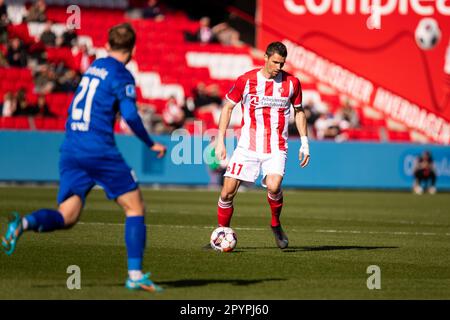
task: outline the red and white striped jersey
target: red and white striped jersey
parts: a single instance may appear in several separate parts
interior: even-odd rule
[[[241,103],[243,119],[242,123],[241,136],[237,145],[246,149],[260,153],[270,153],[282,151],[287,151],[288,126],[291,104],[295,107],[301,107],[302,99],[302,94],[300,82],[297,78],[286,72],[282,71],[273,79],[268,79],[263,76],[261,69],[255,69],[240,76],[226,97],[233,104]]]

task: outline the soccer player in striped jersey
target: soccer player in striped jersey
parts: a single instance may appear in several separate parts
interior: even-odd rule
[[[274,42],[268,45],[265,55],[265,64],[263,68],[250,71],[240,76],[226,97],[219,121],[219,132],[215,152],[220,161],[226,158],[226,150],[224,141],[225,133],[229,123],[233,108],[240,103],[242,108],[243,122],[239,142],[230,160],[225,174],[224,183],[218,203],[218,225],[229,227],[233,211],[233,200],[242,181],[255,182],[262,170],[263,177],[262,184],[268,190],[267,199],[272,213],[271,226],[277,246],[282,249],[288,247],[288,239],[280,224],[280,216],[283,205],[283,196],[281,186],[284,174],[287,150],[288,126],[291,104],[295,112],[295,123],[301,138],[301,147],[299,151],[300,166],[304,167],[308,165],[310,159],[306,119],[302,106],[302,94],[300,82],[296,77],[282,70],[287,56],[287,48],[280,42]]]
[[[128,278],[125,285],[130,290],[160,291],[161,289],[150,280],[149,273],[143,274],[142,267],[146,238],[145,211],[144,202],[135,177],[131,169],[125,162],[116,145],[114,138],[114,125],[118,110],[139,139],[160,157],[165,155],[166,147],[153,141],[148,135],[137,112],[135,82],[132,74],[124,67],[131,59],[135,49],[136,34],[130,24],[126,23],[110,28],[107,48],[109,56],[95,60],[84,74],[69,109],[69,116],[66,123],[66,134],[60,150],[60,183],[58,197],[58,209],[40,209],[21,218],[16,212],[13,219],[8,225],[8,229],[2,240],[2,245],[8,256],[14,252],[18,240],[25,231],[47,232],[69,228],[77,223],[89,192],[96,184],[102,186],[108,198],[113,199],[122,207],[125,213],[125,239],[128,256]]]

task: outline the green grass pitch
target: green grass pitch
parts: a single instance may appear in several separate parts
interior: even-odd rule
[[[319,191],[285,191],[285,203],[281,220],[290,239],[290,247],[283,251],[277,249],[269,227],[270,214],[263,190],[240,192],[235,200],[235,213],[231,224],[238,236],[238,245],[233,253],[221,253],[202,250],[216,224],[216,207],[218,192],[195,190],[181,191],[143,190],[147,208],[147,247],[144,267],[153,273],[153,280],[166,288],[162,294],[131,292],[124,288],[126,277],[126,254],[124,242],[124,217],[119,207],[113,202],[107,200],[101,190],[92,190],[79,224],[69,230],[43,234],[28,232],[20,240],[15,253],[10,258],[2,252],[0,256],[0,299],[450,299],[450,195],[446,194],[416,196],[408,193],[393,192]],[[1,187],[0,228],[4,232],[8,214],[14,210],[24,213],[43,207],[55,207],[56,188]],[[69,264],[81,267],[81,290],[69,290],[66,285]],[[378,265],[381,271],[381,289],[368,290],[367,285],[369,265]]]

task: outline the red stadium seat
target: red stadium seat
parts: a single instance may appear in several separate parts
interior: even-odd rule
[[[0,129],[15,129],[14,120],[14,118],[12,117],[0,117]]]
[[[380,137],[378,131],[373,129],[347,129],[342,132],[347,134],[349,140],[374,141],[379,141]]]
[[[55,118],[51,118],[39,117],[34,119],[35,126],[37,130],[50,131],[64,131],[65,127],[65,123],[66,121],[65,119]]]
[[[217,126],[215,123],[214,117],[212,113],[210,112],[199,112],[196,110],[195,114],[197,119],[203,121],[204,125],[205,125],[206,129],[217,128]]]
[[[65,7],[61,7],[49,6],[48,8],[47,6],[46,13],[47,19],[52,21],[62,23],[66,23],[67,19],[70,16],[66,13],[66,9]]]
[[[36,105],[38,100],[38,96],[30,91],[28,91],[26,95],[26,100],[29,106],[30,105]]]
[[[10,39],[16,37],[20,38],[25,44],[32,44],[35,42],[34,38],[29,35],[28,27],[26,23],[22,23],[22,24],[15,25],[11,24],[7,27],[8,36]]]
[[[390,141],[401,142],[410,142],[411,140],[410,133],[407,131],[388,131],[388,137]]]
[[[195,123],[192,121],[186,121],[185,125],[184,123],[184,128],[192,135],[194,134],[196,130],[195,129]]]
[[[47,47],[46,50],[47,56],[47,60],[51,63],[64,63],[68,68],[72,69],[76,69],[76,64],[70,48],[51,48]]]
[[[19,117],[0,117],[0,128],[3,129],[22,130],[26,130],[30,128],[29,121],[28,117],[21,116]]]

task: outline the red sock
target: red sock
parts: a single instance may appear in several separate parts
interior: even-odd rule
[[[271,226],[276,226],[280,225],[280,221],[279,219],[281,212],[283,204],[283,195],[281,190],[278,194],[272,194],[269,192],[267,197],[271,210],[272,215]]]
[[[229,227],[234,208],[233,207],[233,202],[231,201],[226,202],[219,198],[218,205],[218,222],[219,226],[225,227]]]

